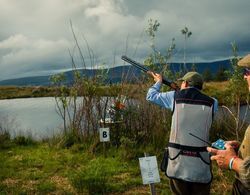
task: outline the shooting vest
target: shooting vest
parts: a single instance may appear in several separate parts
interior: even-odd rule
[[[210,167],[210,159],[209,154],[206,149],[206,147],[208,144],[189,134],[190,133],[208,142],[209,140],[209,132],[211,125],[213,117],[213,110],[214,100],[211,98],[201,93],[198,89],[194,88],[183,89],[175,93],[174,109],[172,119],[170,138],[168,146],[169,155],[168,158],[168,166],[166,171],[166,175],[170,178],[178,179],[191,182],[206,183],[210,183],[212,179],[212,175]]]

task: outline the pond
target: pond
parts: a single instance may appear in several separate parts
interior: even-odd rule
[[[36,139],[39,139],[49,137],[60,132],[62,128],[62,119],[56,111],[56,106],[54,97],[46,97],[44,98],[28,98],[20,99],[0,100],[0,123],[2,127],[9,130],[12,137],[19,135],[29,135]]]
[[[54,97],[45,97],[41,98],[34,98],[12,99],[0,100],[0,124],[2,129],[8,129],[12,137],[19,135],[29,135],[36,139],[40,139],[50,137],[61,132],[63,127],[63,120],[59,115],[56,110],[56,103]],[[241,118],[245,117],[247,122],[250,123],[250,111],[249,106],[241,106]],[[223,116],[222,112],[223,113],[229,112],[225,109],[220,108],[219,113],[215,116],[218,117]],[[248,115],[244,116],[246,112]]]

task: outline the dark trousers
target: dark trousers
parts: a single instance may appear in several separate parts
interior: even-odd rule
[[[250,195],[250,191],[245,188],[240,181],[236,179],[234,183],[233,184],[232,195]]]
[[[210,193],[210,183],[208,184],[198,183],[183,181],[174,179],[170,179],[170,188],[173,194],[176,195],[209,195]]]

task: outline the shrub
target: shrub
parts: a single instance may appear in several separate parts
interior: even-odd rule
[[[72,184],[79,193],[82,193],[87,190],[89,194],[103,194],[107,193],[108,189],[108,183],[107,178],[108,174],[110,174],[107,169],[107,165],[105,165],[105,162],[95,161],[89,166],[85,169],[75,174],[71,179]]]
[[[8,148],[9,148],[11,143],[10,136],[11,135],[7,132],[0,132],[0,149],[3,148],[1,149]]]
[[[120,141],[121,141],[121,158],[124,160],[129,160],[134,158],[136,152],[134,151],[136,151],[136,147],[135,146],[136,142],[126,137],[122,137]]]
[[[38,190],[40,194],[52,192],[56,190],[56,187],[53,183],[49,182],[42,182],[44,183],[40,183],[37,187]]]
[[[20,136],[18,136],[13,139],[15,140],[13,140],[16,145],[24,146],[33,145],[35,144],[35,141],[30,137]]]
[[[55,145],[60,148],[69,148],[73,146],[75,144],[79,143],[79,138],[72,132],[67,132],[69,133],[65,133],[61,135],[54,136],[52,140],[51,138],[51,143],[49,144],[54,145]]]

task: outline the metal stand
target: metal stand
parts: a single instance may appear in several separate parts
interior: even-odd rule
[[[149,183],[151,195],[156,195],[156,191],[154,183],[151,183],[150,185]],[[144,154],[145,157],[149,156],[145,151]]]

